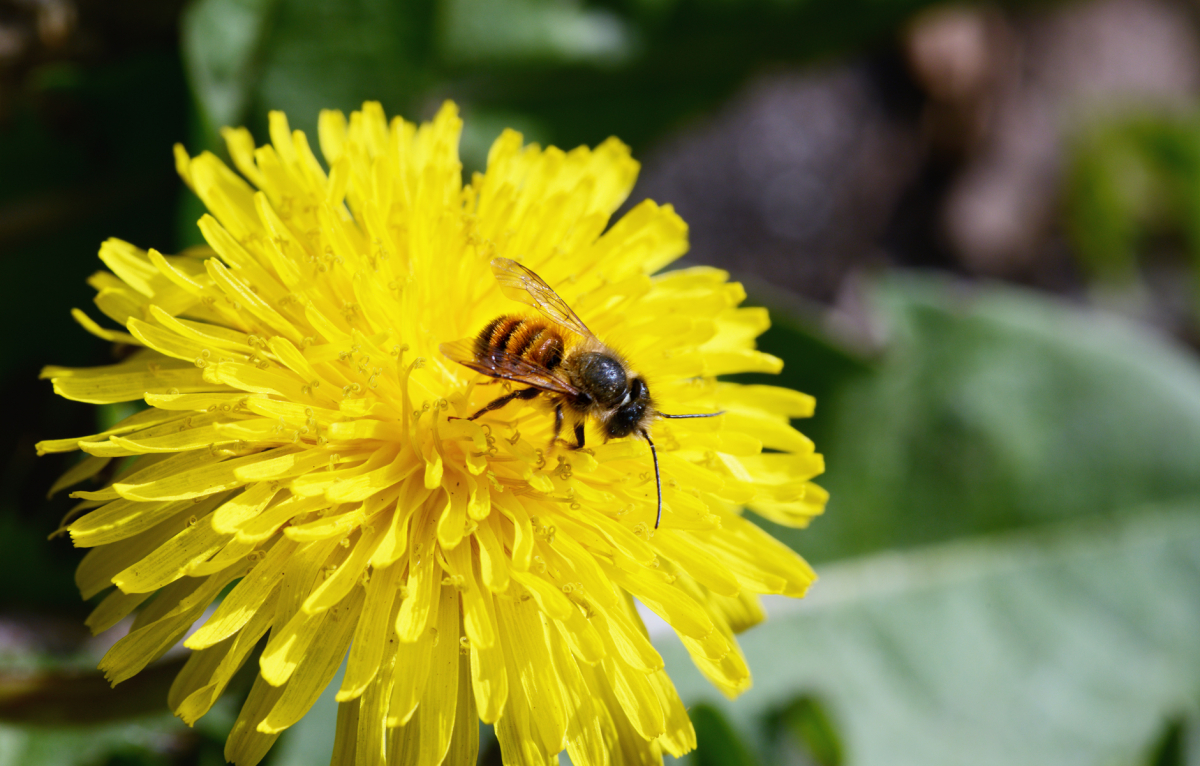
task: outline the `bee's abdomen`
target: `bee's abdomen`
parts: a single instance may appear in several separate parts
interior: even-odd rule
[[[526,352],[527,358],[549,370],[553,370],[561,364],[564,350],[564,344],[561,338],[548,327],[543,332],[539,333],[537,337],[532,340]]]
[[[480,332],[476,339],[475,346],[475,351],[478,357],[486,357],[497,351],[506,351],[507,343],[513,332],[524,322],[523,318],[510,316],[500,316],[488,323]]]
[[[481,331],[476,340],[475,349],[478,356],[485,357],[501,352],[524,359],[547,369],[552,370],[561,364],[564,350],[564,344],[560,333],[548,322],[525,317],[505,315],[492,320]]]

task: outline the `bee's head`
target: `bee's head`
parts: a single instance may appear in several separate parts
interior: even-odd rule
[[[628,389],[620,404],[616,408],[605,424],[606,435],[610,438],[621,438],[629,435],[639,430],[646,419],[651,407],[651,402],[648,388],[640,377],[632,377]]]

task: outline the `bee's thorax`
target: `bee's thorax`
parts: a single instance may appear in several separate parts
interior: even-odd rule
[[[627,393],[627,379],[624,366],[615,358],[602,352],[587,351],[579,353],[573,361],[573,374],[577,379],[576,384],[578,388],[589,393],[599,406],[608,408],[616,406]]]

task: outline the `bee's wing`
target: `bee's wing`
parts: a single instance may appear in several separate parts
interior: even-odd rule
[[[539,276],[529,269],[514,261],[506,258],[496,258],[491,261],[492,269],[504,295],[513,300],[529,305],[557,324],[564,326],[573,332],[587,338],[595,337],[568,305]]]
[[[550,370],[504,351],[489,349],[487,353],[481,356],[476,354],[476,340],[468,338],[439,345],[441,352],[450,359],[487,376],[523,383],[541,390],[577,396],[581,392],[567,381],[555,376]]]

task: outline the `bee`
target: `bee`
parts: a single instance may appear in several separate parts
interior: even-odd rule
[[[495,257],[490,265],[504,295],[538,310],[540,318],[507,313],[492,320],[474,337],[440,345],[440,350],[448,358],[482,374],[528,386],[499,396],[466,419],[473,421],[516,400],[532,400],[543,396],[554,408],[553,445],[569,420],[573,428],[576,450],[585,446],[585,424],[589,418],[596,421],[606,440],[637,436],[648,442],[653,460],[657,495],[656,530],[662,515],[662,486],[656,449],[649,430],[655,418],[676,419],[714,417],[724,412],[671,415],[657,411],[645,381],[621,355],[598,339],[571,309],[537,274],[513,260]]]

